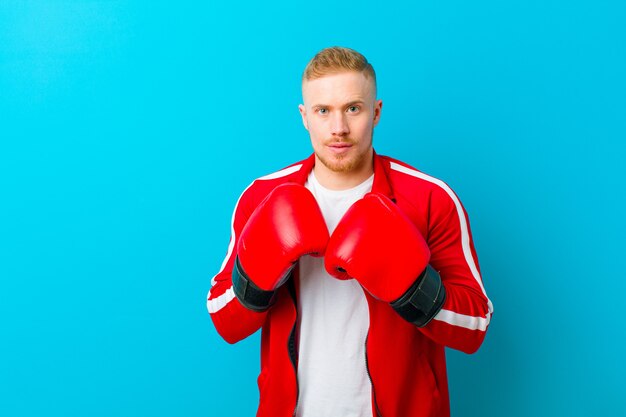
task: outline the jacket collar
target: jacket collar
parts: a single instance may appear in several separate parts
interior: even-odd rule
[[[374,151],[373,155],[374,173],[374,178],[372,188],[372,192],[377,192],[383,194],[394,202],[396,201],[389,177],[390,164],[387,159],[379,155]],[[297,172],[294,177],[294,182],[304,185],[315,164],[315,154],[313,153],[306,159],[301,162],[302,166]]]

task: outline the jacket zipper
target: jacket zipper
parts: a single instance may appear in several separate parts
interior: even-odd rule
[[[377,403],[375,389],[372,378],[370,373],[369,366],[367,351],[367,342],[369,335],[369,329],[365,340],[365,364],[368,377],[370,381],[375,409],[377,417],[382,417],[382,413],[381,413]]]
[[[295,338],[296,324],[293,328],[290,337],[288,349],[289,349],[289,353],[292,363],[294,370],[296,382],[296,402],[293,413],[293,417],[295,417],[298,408],[299,398],[299,386],[297,374],[296,358],[295,345]]]
[[[294,370],[296,382],[296,402],[292,416],[295,417],[297,412],[299,401],[299,387],[297,369],[296,360],[297,362],[297,355],[295,343],[296,335],[295,335],[297,327],[298,319],[298,313],[297,300],[295,292],[295,285],[292,278],[288,284],[288,289],[291,296],[293,300],[296,313],[296,319],[288,340],[288,351]]]

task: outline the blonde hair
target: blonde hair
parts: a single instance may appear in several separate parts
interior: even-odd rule
[[[362,54],[352,49],[344,47],[334,46],[319,51],[308,63],[303,73],[302,81],[320,78],[329,75],[347,71],[362,72],[368,79],[372,78],[374,85],[374,92],[376,89],[376,75],[373,67]]]

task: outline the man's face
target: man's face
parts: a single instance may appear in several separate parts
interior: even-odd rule
[[[383,102],[375,99],[373,80],[366,78],[363,73],[350,71],[325,76],[317,79],[304,81],[302,87],[304,104],[299,106],[304,125],[309,132],[316,159],[332,172],[341,173],[357,172],[365,164],[371,162],[373,129],[378,123]]]

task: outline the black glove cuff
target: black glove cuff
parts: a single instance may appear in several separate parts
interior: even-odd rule
[[[243,269],[241,265],[238,257],[236,257],[234,267],[232,273],[232,281],[234,294],[243,306],[251,310],[258,312],[264,312],[274,304],[277,292],[276,290],[270,291],[264,290],[260,288],[252,282]]]
[[[445,301],[446,296],[444,287],[439,275],[429,264],[412,286],[397,300],[390,304],[399,315],[409,322],[419,327],[425,326],[441,309]]]

